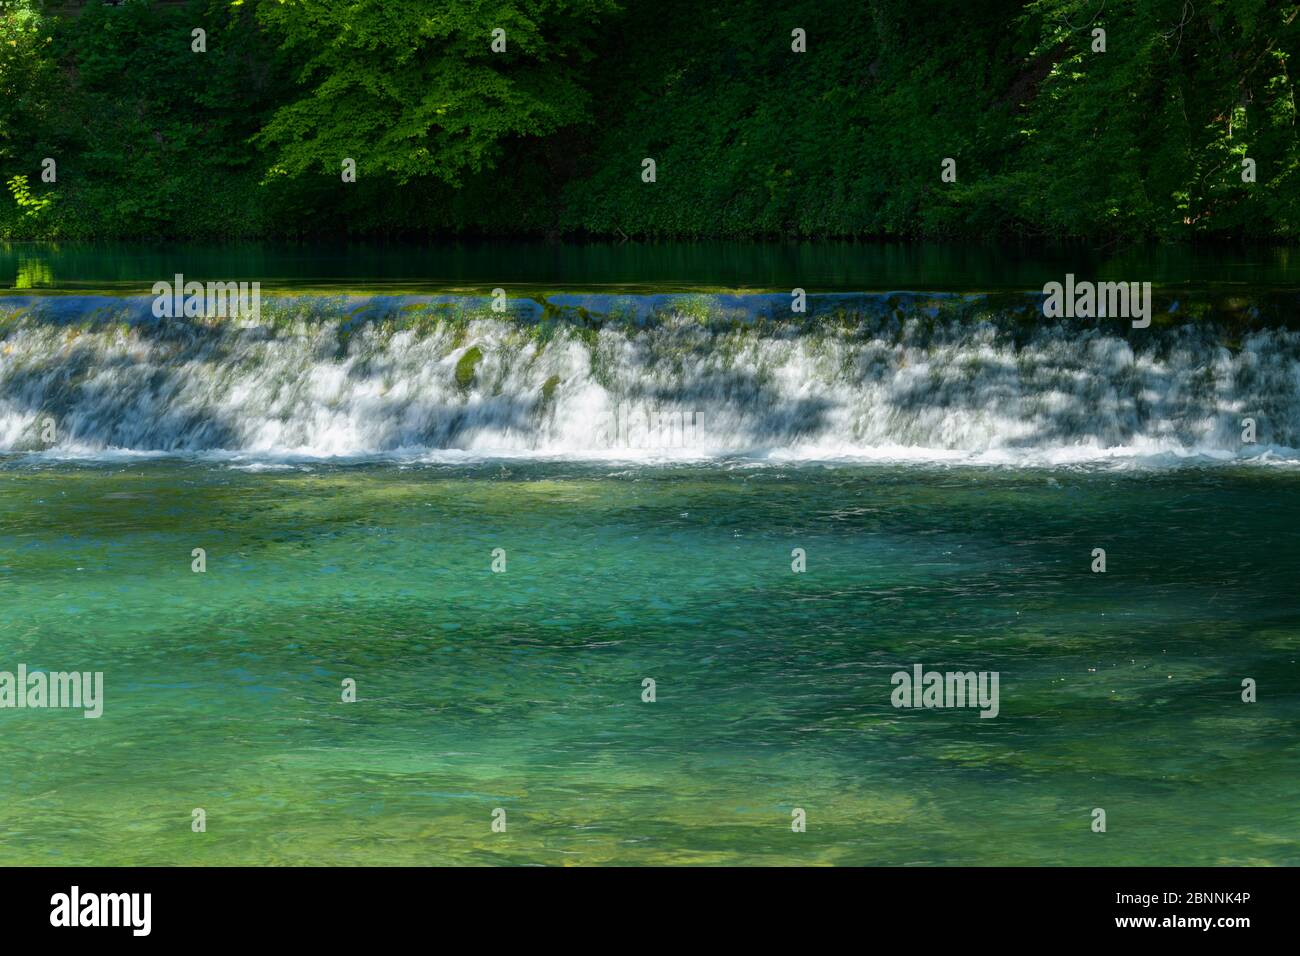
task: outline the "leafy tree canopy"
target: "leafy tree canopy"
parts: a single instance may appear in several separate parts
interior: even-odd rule
[[[1296,123],[1300,4],[1294,0],[715,0],[191,0],[185,2],[0,0],[0,238],[233,238],[352,234],[424,237],[451,233],[751,238],[776,236],[1181,238],[1199,236],[1300,238],[1300,128]],[[40,180],[42,158],[58,159],[58,184]],[[206,53],[191,52],[191,33],[206,29]],[[657,161],[656,183],[640,178],[645,157]],[[357,182],[340,182],[344,159],[356,162]],[[940,180],[941,162],[955,160],[956,181]],[[791,45],[796,27],[807,37],[804,53]],[[493,30],[504,31],[505,50],[493,51]]]
[[[503,140],[511,136],[541,136],[584,119],[589,99],[576,66],[587,58],[595,20],[615,10],[614,0],[407,0],[271,0],[260,5],[258,18],[303,60],[297,77],[306,92],[277,110],[255,140],[274,151],[273,174],[295,176],[313,168],[337,172],[343,158],[352,158],[366,172],[387,174],[400,183],[427,175],[455,185],[466,171],[480,172],[497,155]]]

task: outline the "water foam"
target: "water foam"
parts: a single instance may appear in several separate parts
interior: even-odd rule
[[[161,453],[228,457],[246,465],[278,461],[379,458],[404,461],[471,461],[495,457],[648,462],[742,458],[771,461],[860,461],[1063,465],[1114,460],[1300,462],[1300,333],[1284,328],[1255,329],[1226,344],[1225,332],[1208,321],[1126,333],[1120,325],[1053,323],[990,309],[949,313],[941,298],[872,296],[822,303],[822,318],[797,323],[772,321],[734,295],[718,313],[658,295],[652,306],[600,323],[583,310],[550,317],[535,301],[522,314],[494,316],[474,300],[270,299],[259,322],[148,319],[145,301],[63,298],[57,303],[0,301],[0,453],[79,458]],[[1258,443],[1242,443],[1242,420],[1256,419]],[[41,442],[42,424],[53,421],[56,440]]]

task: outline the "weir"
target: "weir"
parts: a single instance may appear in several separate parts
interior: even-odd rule
[[[1124,318],[1043,321],[1041,296],[995,297],[902,293],[810,296],[808,315],[791,316],[788,295],[513,296],[506,315],[492,312],[486,296],[263,296],[260,320],[156,319],[150,297],[62,296],[0,299],[0,453],[227,452],[259,456],[526,455],[586,458],[751,456],[799,460],[862,458],[1053,462],[1166,455],[1230,459],[1300,460],[1300,331],[1260,320],[1257,308],[1230,322],[1166,296],[1150,329],[1132,329]],[[672,441],[611,439],[609,423],[630,416],[639,421],[690,421]]]

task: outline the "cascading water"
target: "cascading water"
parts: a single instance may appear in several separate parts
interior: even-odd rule
[[[515,298],[510,315],[493,314],[483,299],[445,297],[263,297],[259,320],[154,319],[147,298],[60,297],[0,300],[0,454],[93,455],[116,452],[235,453],[256,458],[355,456],[548,456],[601,459],[745,456],[811,460],[857,458],[1051,462],[1165,455],[1300,462],[1300,334],[1283,326],[1234,328],[1212,321],[1159,322],[1148,330],[1128,330],[1125,323],[1045,321],[1033,296],[1010,308],[982,296],[893,295],[817,296],[808,316],[790,316],[788,296],[556,296],[547,301]],[[1243,441],[1244,418],[1253,420],[1256,442]]]

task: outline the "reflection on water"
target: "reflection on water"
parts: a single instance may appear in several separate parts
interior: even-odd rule
[[[52,268],[47,259],[30,257],[17,259],[17,274],[14,285],[16,290],[28,290],[54,287],[56,285]]]
[[[0,290],[54,286],[59,289],[143,292],[153,283],[181,273],[194,280],[260,281],[269,288],[364,286],[372,290],[520,286],[589,289],[609,286],[646,290],[710,288],[829,291],[899,290],[952,291],[1036,289],[1071,272],[1086,278],[1151,281],[1159,285],[1250,285],[1293,288],[1300,286],[1300,258],[1287,246],[1137,246],[1100,251],[1073,245],[1004,245],[806,241],[779,243],[728,242],[598,243],[579,244],[497,240],[423,245],[337,244],[241,244],[237,245],[0,243]]]

